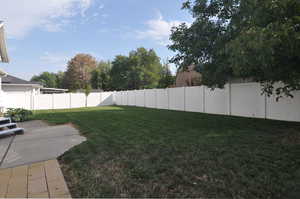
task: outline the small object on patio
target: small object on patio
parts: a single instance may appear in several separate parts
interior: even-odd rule
[[[12,135],[25,133],[23,128],[18,128],[16,123],[12,123],[10,118],[1,117],[0,120],[0,137]]]

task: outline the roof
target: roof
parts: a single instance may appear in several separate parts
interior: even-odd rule
[[[8,76],[2,77],[2,84],[12,84],[17,85],[15,84],[22,85],[37,85],[42,86],[39,83],[35,82],[27,81],[10,75],[6,75]]]
[[[40,91],[44,94],[60,93],[64,93],[68,92],[68,89],[64,89],[54,88],[41,88]]]
[[[4,27],[3,23],[4,22],[0,21],[0,62],[9,62],[6,46],[5,42]]]

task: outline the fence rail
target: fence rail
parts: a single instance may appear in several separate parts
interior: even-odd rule
[[[6,93],[5,98],[5,108],[24,108],[32,110],[59,109],[64,109],[86,107],[91,107],[111,105],[132,106],[152,108],[206,113],[261,118],[300,122],[300,92],[293,92],[294,98],[282,98],[277,102],[275,96],[268,97],[265,95],[261,95],[261,86],[257,83],[243,83],[239,84],[227,84],[224,89],[218,89],[212,90],[204,86],[161,89],[152,89],[96,93],[92,93],[87,97],[81,93],[55,94],[34,95],[30,92],[22,93]]]

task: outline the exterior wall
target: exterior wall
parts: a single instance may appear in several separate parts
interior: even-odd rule
[[[4,85],[6,84],[2,85],[2,90],[5,92],[33,92],[33,91],[37,93],[41,92],[40,91],[40,89],[38,88],[34,88],[31,86],[25,86],[9,85]]]

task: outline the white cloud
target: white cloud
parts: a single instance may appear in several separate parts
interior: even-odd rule
[[[0,13],[0,19],[5,21],[6,31],[9,38],[21,38],[25,36],[34,28],[39,28],[43,29],[47,31],[60,31],[66,23],[60,22],[64,19],[68,19],[79,14],[84,17],[87,10],[91,5],[93,0],[1,0]]]
[[[169,35],[170,37],[172,27],[180,25],[181,23],[185,23],[182,21],[176,21],[178,20],[170,21],[164,20],[163,16],[159,13],[159,17],[157,19],[153,19],[146,22],[147,28],[147,30],[143,31],[137,31],[137,35],[139,39],[144,39],[148,38],[152,39],[156,41],[161,45],[166,45],[170,43],[169,39]],[[189,23],[186,22],[188,25]]]
[[[56,53],[52,53],[46,52],[40,57],[41,62],[44,64],[48,65],[61,66],[65,66],[70,59],[71,59],[71,55],[64,55]]]
[[[80,4],[81,8],[81,16],[84,17],[85,17],[85,14],[86,12],[90,7],[92,3],[92,1],[90,0],[81,0]]]
[[[98,8],[100,9],[100,10],[104,8],[104,5],[102,4],[100,4]]]

